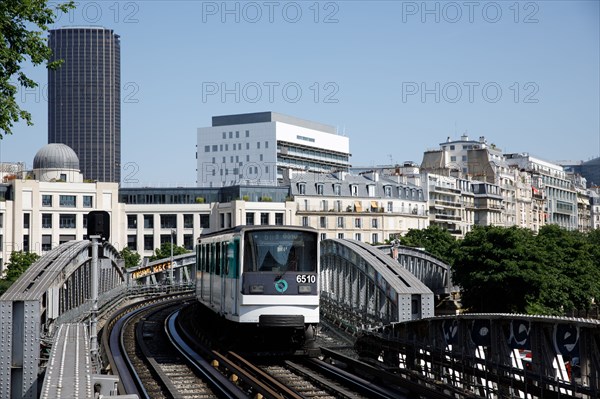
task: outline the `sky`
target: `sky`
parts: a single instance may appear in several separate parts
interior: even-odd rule
[[[587,160],[600,155],[600,1],[308,1],[77,1],[78,7],[68,14],[60,14],[53,27],[93,25],[114,29],[121,39],[121,95],[122,185],[127,186],[196,186],[196,128],[211,126],[211,116],[253,112],[272,111],[331,125],[350,138],[351,165],[366,166],[414,161],[420,163],[424,150],[435,149],[449,136],[455,140],[465,133],[474,140],[482,136],[506,152],[526,152],[547,160]],[[31,168],[35,153],[47,143],[47,72],[44,66],[26,67],[26,72],[41,85],[37,89],[18,92],[18,103],[33,114],[34,127],[19,122],[0,143],[0,162],[24,162]]]

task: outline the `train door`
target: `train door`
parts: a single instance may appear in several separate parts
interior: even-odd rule
[[[226,252],[227,260],[226,272],[225,272],[229,286],[227,292],[228,296],[227,300],[231,315],[237,315],[238,286],[239,279],[238,272],[238,242],[236,238],[227,244]]]
[[[212,243],[209,246],[209,301],[210,305],[213,305],[214,291],[214,281],[215,275],[214,276],[215,261],[215,245],[216,244]]]
[[[222,314],[226,313],[226,295],[227,279],[228,277],[226,271],[227,257],[226,252],[227,254],[227,244],[227,242],[219,243],[220,262],[219,267],[220,277],[221,283],[219,299],[220,297],[220,311]]]

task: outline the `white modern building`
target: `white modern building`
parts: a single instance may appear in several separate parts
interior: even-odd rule
[[[202,187],[222,187],[241,184],[276,185],[288,171],[314,172],[325,173],[348,170],[350,153],[348,137],[337,135],[335,127],[272,112],[218,116],[212,117],[212,126],[197,129],[197,186]]]
[[[578,219],[577,192],[572,181],[562,166],[531,156],[526,153],[505,154],[506,162],[510,165],[516,167],[520,170],[526,171],[532,175],[535,190],[543,190],[546,196],[547,215],[546,224],[556,224],[570,230],[574,230],[578,229]]]

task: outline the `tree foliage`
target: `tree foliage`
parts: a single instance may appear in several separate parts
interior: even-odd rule
[[[134,251],[133,251],[128,247],[124,247],[119,253],[121,257],[125,260],[125,267],[126,269],[135,267],[139,265],[141,260],[141,258],[140,254]]]
[[[149,258],[150,262],[151,261],[168,258],[171,256],[171,242],[166,242],[161,245],[161,247],[154,250],[154,255]],[[173,256],[184,254],[190,252],[184,248],[185,247],[173,245]]]
[[[0,2],[0,121],[0,139],[6,134],[11,134],[13,123],[24,119],[30,126],[32,122],[30,113],[22,109],[16,101],[18,89],[17,85],[27,88],[33,88],[38,85],[24,73],[22,69],[24,63],[29,62],[35,66],[44,63],[50,68],[55,69],[61,64],[60,60],[50,62],[52,54],[45,37],[48,30],[48,25],[54,22],[57,12],[66,12],[75,5],[70,1],[52,8],[47,0],[11,0]],[[10,80],[16,78],[16,83]]]
[[[457,240],[447,231],[435,225],[431,225],[425,229],[409,229],[408,233],[399,239],[402,245],[413,247],[423,248],[428,252],[449,264],[454,263],[455,250],[458,244]]]
[[[559,315],[571,309],[588,310],[592,303],[600,298],[600,232],[593,232],[586,235],[575,231],[568,231],[555,225],[549,225],[540,229],[539,235],[534,235],[530,230],[515,227],[505,228],[492,226],[478,227],[468,233],[455,250],[455,262],[452,269],[454,282],[461,286],[463,306],[471,311],[482,312],[523,312],[533,314],[552,314]]]
[[[18,251],[13,251],[10,256],[9,260],[6,265],[7,266],[7,270],[5,278],[0,280],[0,294],[4,293],[10,286],[13,283],[26,271],[28,267],[40,258],[38,254],[30,252]]]

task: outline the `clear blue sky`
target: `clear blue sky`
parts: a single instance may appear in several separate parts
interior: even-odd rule
[[[482,135],[507,152],[527,152],[549,160],[586,160],[600,155],[600,10],[598,1],[476,2],[369,1],[227,2],[195,1],[82,1],[72,15],[63,15],[54,26],[100,25],[114,29],[121,37],[122,135],[123,179],[131,185],[195,186],[196,128],[210,126],[211,116],[270,110],[333,125],[350,138],[353,165],[383,164],[408,160],[421,161],[423,150],[434,148],[448,136],[457,138],[466,131],[473,139]],[[20,124],[0,143],[1,161],[25,161],[30,168],[36,151],[47,143],[47,104],[44,92],[24,96],[18,101],[33,114],[35,126]],[[47,81],[46,69],[41,67],[28,70],[44,87]],[[222,88],[230,90],[223,98]]]

